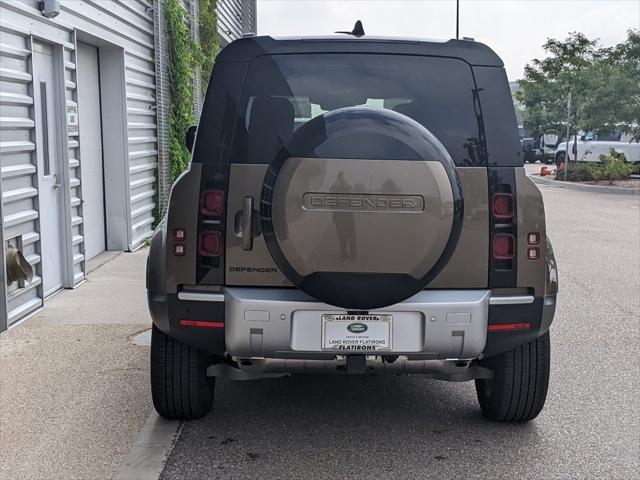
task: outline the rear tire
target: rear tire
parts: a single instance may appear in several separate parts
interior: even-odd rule
[[[491,420],[499,422],[526,422],[535,418],[541,411],[546,401],[550,369],[550,339],[548,331],[544,335],[531,342],[499,355],[482,361],[483,366],[490,368],[493,372],[493,378],[476,380],[476,388],[478,400],[484,416]]]
[[[213,362],[207,353],[184,344],[168,336],[153,325],[152,329],[150,366],[152,400],[157,413],[167,419],[189,420],[203,417],[212,409],[215,385],[215,377],[207,377],[206,369]]]

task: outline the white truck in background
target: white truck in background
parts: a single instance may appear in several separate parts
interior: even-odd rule
[[[611,149],[623,154],[627,162],[636,163],[640,162],[640,143],[629,134],[619,131],[609,136],[603,137],[599,137],[591,133],[585,133],[578,137],[577,146],[575,149],[573,136],[568,142],[569,156],[569,160],[577,159],[577,161],[586,162],[596,162],[600,161],[600,156],[609,154]],[[557,166],[566,159],[567,141],[561,141],[558,146],[555,155],[555,162]]]

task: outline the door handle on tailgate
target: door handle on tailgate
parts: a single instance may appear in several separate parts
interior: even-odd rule
[[[249,196],[245,196],[243,199],[242,229],[242,250],[251,250],[253,247],[253,237],[252,233],[253,215],[253,197]]]

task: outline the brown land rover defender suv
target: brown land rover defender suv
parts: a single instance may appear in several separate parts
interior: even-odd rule
[[[195,139],[191,166],[173,185],[168,210],[153,237],[147,267],[148,302],[153,319],[151,354],[151,382],[154,407],[165,418],[190,419],[205,415],[212,407],[215,378],[250,379],[301,373],[371,374],[404,373],[451,381],[474,381],[483,415],[495,421],[520,422],[535,418],[544,406],[550,369],[549,329],[555,312],[557,273],[552,249],[546,234],[543,202],[537,187],[526,177],[510,91],[502,62],[488,46],[472,41],[428,41],[347,36],[341,37],[281,39],[258,37],[241,39],[227,46],[217,57]]]

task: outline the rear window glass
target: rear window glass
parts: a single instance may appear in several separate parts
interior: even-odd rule
[[[280,147],[303,123],[325,112],[349,106],[366,106],[390,109],[411,117],[431,131],[445,146],[456,164],[462,166],[486,166],[480,121],[480,113],[475,85],[470,67],[461,60],[429,57],[365,54],[315,54],[311,55],[276,55],[259,57],[251,62],[242,91],[236,121],[231,159],[235,163],[269,164]]]

